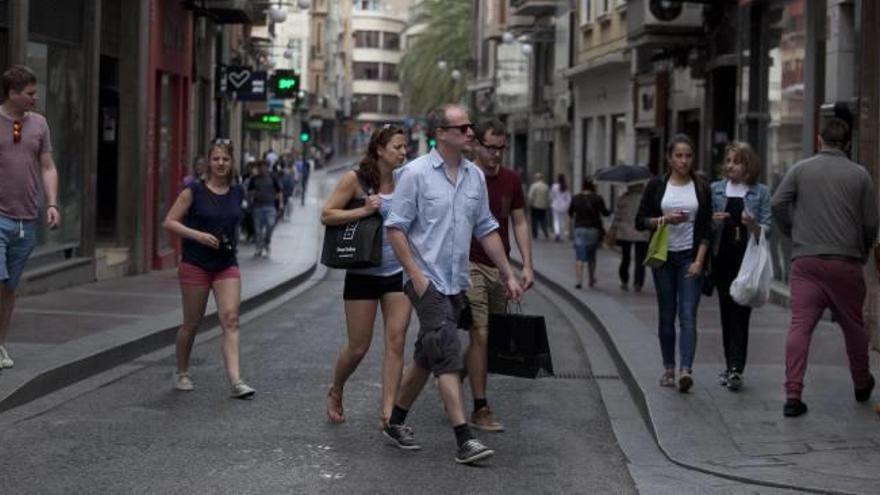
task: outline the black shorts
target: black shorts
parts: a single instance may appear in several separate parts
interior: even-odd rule
[[[387,293],[398,292],[403,292],[403,276],[402,272],[388,276],[379,276],[349,273],[347,272],[345,277],[343,297],[344,300],[377,300]]]

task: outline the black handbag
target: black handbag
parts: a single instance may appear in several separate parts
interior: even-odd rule
[[[354,221],[348,224],[326,227],[322,250],[321,263],[330,268],[345,269],[352,269],[376,267],[382,264],[382,250],[384,221],[381,213],[377,212],[371,215]],[[348,203],[345,209],[349,210],[363,207],[366,202],[365,198],[355,198]],[[373,190],[367,186],[363,189],[370,194]],[[358,173],[359,182],[364,186],[363,179]]]
[[[489,315],[488,334],[488,372],[497,374],[527,378],[535,378],[554,375],[544,316],[526,315],[518,313],[493,313]]]

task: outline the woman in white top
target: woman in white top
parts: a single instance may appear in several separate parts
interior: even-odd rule
[[[667,149],[668,170],[665,176],[652,179],[645,188],[636,219],[636,228],[640,230],[656,230],[664,225],[669,231],[667,260],[660,268],[652,268],[659,309],[659,336],[664,368],[660,381],[660,386],[677,386],[681,392],[687,392],[693,384],[692,369],[697,340],[696,321],[705,263],[712,235],[712,207],[708,184],[695,172],[693,143],[686,135],[678,134],[671,139]],[[680,333],[679,338],[680,358],[679,375],[675,376],[675,323],[676,313],[679,320]]]
[[[557,181],[551,188],[551,207],[553,214],[553,225],[556,243],[560,241],[562,236],[566,235],[566,227],[568,220],[568,212],[572,197],[564,174],[557,175]]]

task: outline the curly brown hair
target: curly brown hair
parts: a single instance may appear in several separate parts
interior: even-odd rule
[[[380,148],[385,148],[395,135],[404,135],[404,130],[400,127],[393,125],[385,125],[373,132],[365,155],[358,164],[358,171],[366,183],[375,190],[379,189],[380,182],[379,157],[378,152]]]

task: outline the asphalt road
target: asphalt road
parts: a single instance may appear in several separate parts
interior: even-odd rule
[[[0,493],[634,493],[634,486],[583,352],[570,324],[549,301],[533,291],[527,295],[523,311],[546,315],[556,370],[568,377],[531,380],[491,376],[489,400],[508,430],[500,434],[477,433],[498,454],[477,468],[454,463],[454,437],[431,382],[407,419],[425,449],[409,453],[389,446],[378,430],[382,326],[377,326],[372,349],[345,389],[347,423],[339,426],[325,422],[325,396],[337,350],[343,341],[342,273],[331,273],[324,281],[280,307],[246,324],[242,330],[242,359],[244,375],[258,391],[255,401],[229,400],[217,338],[197,345],[194,354],[194,393],[181,393],[172,389],[173,354],[140,360],[140,369],[103,386],[87,390],[33,416],[4,422],[0,430]],[[409,361],[417,323],[413,321],[406,350]]]

